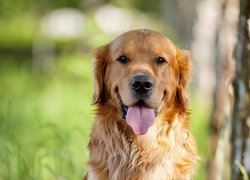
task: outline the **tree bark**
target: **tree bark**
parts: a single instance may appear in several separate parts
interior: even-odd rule
[[[218,23],[216,31],[216,36],[214,37],[216,40],[216,49],[214,53],[214,57],[215,61],[214,68],[216,73],[214,93],[213,100],[212,111],[210,123],[211,132],[210,139],[210,146],[211,156],[209,159],[207,180],[214,180],[229,179],[230,174],[224,172],[230,172],[229,150],[230,132],[231,128],[230,124],[231,120],[231,114],[233,106],[233,96],[232,79],[234,78],[235,70],[235,66],[234,59],[232,56],[235,46],[237,42],[237,30],[239,11],[239,2],[234,0],[221,0],[216,3],[218,3],[217,10],[219,15],[217,18]],[[228,12],[231,12],[229,17]]]
[[[250,86],[250,49],[250,41],[247,21],[250,16],[250,0],[240,0],[240,11],[238,29],[238,42],[235,49],[236,67],[236,75],[233,83],[235,99],[232,117],[232,125],[231,142],[232,146],[231,159],[231,179],[235,180],[239,180],[244,179],[244,176],[248,175],[250,178]],[[239,167],[239,163],[243,166],[245,173],[242,173],[242,168]]]

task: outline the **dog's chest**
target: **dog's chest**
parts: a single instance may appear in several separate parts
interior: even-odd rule
[[[109,174],[113,177],[109,179],[115,179],[128,180],[132,179],[137,180],[162,180],[173,179],[174,173],[173,164],[172,160],[168,157],[162,157],[162,160],[156,160],[159,162],[141,162],[141,164],[133,164],[133,160],[131,160],[125,164],[116,166],[118,168],[114,169],[114,172]]]
[[[160,180],[166,180],[169,178],[167,177],[172,177],[173,175],[173,166],[171,166],[171,162],[164,162],[164,163],[156,165],[155,170],[153,171],[149,171],[147,177],[146,175],[147,179],[147,180],[151,180],[155,179]]]
[[[143,150],[138,148],[138,144],[135,144],[130,142],[130,144],[125,145],[123,151],[117,154],[112,159],[110,163],[111,167],[115,167],[112,165],[116,164],[113,175],[117,174],[124,175],[125,179],[129,179],[142,180],[140,179],[147,180],[165,180],[169,178],[174,176],[175,169],[174,168],[173,155],[171,151],[165,151],[160,147],[156,147],[155,145],[148,143],[145,144],[141,142],[143,146]],[[144,139],[139,139],[142,141]],[[117,179],[113,177],[112,179]],[[122,177],[120,176],[119,180]],[[143,138],[147,138],[146,136]]]

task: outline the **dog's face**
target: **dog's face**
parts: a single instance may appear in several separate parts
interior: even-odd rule
[[[178,50],[171,41],[161,34],[150,30],[134,30],[123,34],[107,45],[95,49],[94,54],[95,58],[94,67],[94,77],[95,89],[93,97],[93,104],[101,102],[103,106],[109,105],[117,107],[117,112],[122,117],[126,118],[127,122],[132,128],[135,134],[145,134],[150,126],[155,122],[155,116],[162,111],[162,107],[168,104],[175,105],[183,108],[187,108],[187,96],[186,94],[191,68],[188,52]]]

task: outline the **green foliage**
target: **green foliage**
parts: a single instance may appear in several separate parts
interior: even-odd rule
[[[54,9],[67,7],[76,8],[80,8],[82,3],[82,0],[70,0],[72,1],[64,0],[59,0],[55,1],[45,0],[36,1],[32,0],[21,0],[17,1],[13,0],[1,0],[0,5],[0,17],[11,18],[16,17],[21,14],[22,16],[25,11],[26,14],[28,9],[28,11],[32,11],[38,13],[43,13]]]
[[[14,17],[10,19],[8,18],[4,19],[0,19],[0,50],[2,51],[10,48],[23,50],[26,49],[31,48],[33,41],[33,39],[38,30],[39,25],[36,17],[32,17],[32,15],[30,14],[23,14],[21,17],[19,16]]]

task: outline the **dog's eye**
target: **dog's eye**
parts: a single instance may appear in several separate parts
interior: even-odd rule
[[[129,62],[128,58],[124,55],[121,56],[117,59],[115,60],[123,64],[127,64]]]
[[[156,60],[156,64],[161,65],[165,63],[167,63],[166,60],[162,57],[158,57]]]

